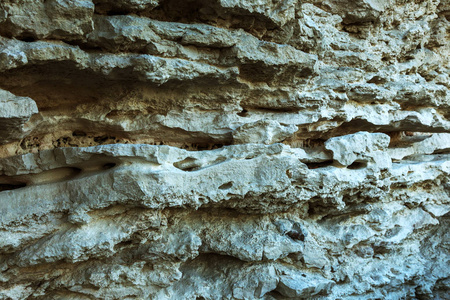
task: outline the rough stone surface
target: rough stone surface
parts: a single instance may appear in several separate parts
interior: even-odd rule
[[[7,91],[0,89],[0,126],[2,129],[0,133],[0,138],[4,144],[5,143],[12,141],[25,136],[26,132],[25,125],[30,118],[39,112],[35,101],[27,97],[19,97]]]
[[[5,0],[0,2],[0,299],[438,299],[450,299],[449,213],[450,209],[450,5],[448,1],[356,0],[297,1],[239,0]]]

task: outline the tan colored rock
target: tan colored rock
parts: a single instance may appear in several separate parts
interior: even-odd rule
[[[275,121],[269,120],[261,120],[254,123],[248,123],[236,129],[233,133],[233,139],[235,144],[257,143],[270,144],[281,142],[287,138],[292,136],[297,130],[297,127],[293,125],[286,126],[279,123]]]

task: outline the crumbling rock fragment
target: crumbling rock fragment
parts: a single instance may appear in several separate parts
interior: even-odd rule
[[[27,130],[24,128],[24,124],[34,115],[38,113],[38,109],[35,102],[31,99],[27,97],[19,97],[5,90],[0,90],[0,126],[2,129],[0,132],[0,137],[1,143],[5,143],[21,137],[25,135]]]
[[[356,161],[361,162],[374,161],[379,166],[384,166],[389,164],[390,159],[384,152],[389,145],[390,139],[388,135],[380,133],[359,132],[354,134],[345,136],[332,138],[325,142],[325,148],[333,152],[333,159],[345,166],[349,166]]]
[[[282,125],[276,121],[270,120],[261,120],[254,123],[248,123],[236,129],[233,133],[233,139],[235,144],[257,143],[270,144],[280,142],[293,135],[297,131],[297,127],[294,125]]]

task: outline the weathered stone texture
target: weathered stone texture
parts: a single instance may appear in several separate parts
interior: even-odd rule
[[[450,293],[449,213],[450,209],[450,7],[449,1],[357,0],[279,0],[5,0],[0,2],[0,299],[449,299]]]

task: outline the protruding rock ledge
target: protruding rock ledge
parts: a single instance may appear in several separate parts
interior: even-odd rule
[[[36,103],[31,99],[27,97],[19,97],[9,92],[0,89],[0,129],[1,127],[0,136],[1,144],[7,143],[11,141],[25,136],[28,130],[24,128],[24,124],[34,115],[38,113],[38,109]]]

